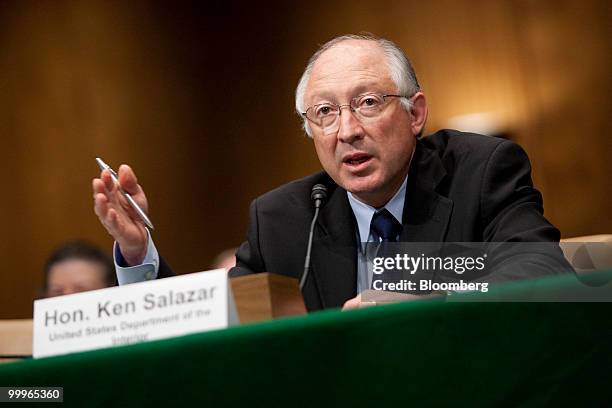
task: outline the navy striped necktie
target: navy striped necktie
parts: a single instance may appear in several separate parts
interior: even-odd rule
[[[379,239],[383,242],[397,242],[402,229],[402,225],[397,220],[387,209],[383,209],[378,211],[373,215],[370,228],[371,232],[375,239]]]

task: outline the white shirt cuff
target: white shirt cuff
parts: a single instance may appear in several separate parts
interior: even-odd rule
[[[127,266],[126,262],[123,257],[120,250],[119,244],[115,241],[113,250],[115,267],[117,276],[118,284],[122,285],[152,280],[157,278],[159,267],[159,256],[150,233],[147,227],[147,242],[148,240],[147,252],[142,264],[134,266]]]

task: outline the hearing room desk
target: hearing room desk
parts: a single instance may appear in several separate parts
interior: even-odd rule
[[[336,406],[408,406],[419,407],[436,405],[503,406],[612,406],[612,303],[506,302],[451,302],[440,300],[425,300],[366,308],[349,312],[335,310],[160,341],[37,360],[28,360],[0,365],[0,386],[64,386],[64,404],[77,407],[150,406]],[[574,277],[551,278],[535,287],[524,282],[505,286],[512,293],[556,294],[584,290]],[[612,278],[612,271],[598,276]]]

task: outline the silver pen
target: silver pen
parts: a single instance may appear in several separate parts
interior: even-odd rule
[[[132,196],[123,190],[120,186],[117,173],[100,158],[96,158],[96,161],[101,170],[108,170],[110,173],[113,180],[117,185],[122,194],[124,195],[129,203],[137,213],[146,226],[153,230],[154,230],[154,226],[146,214],[141,208],[135,201]]]

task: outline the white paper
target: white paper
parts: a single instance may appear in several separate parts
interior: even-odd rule
[[[196,273],[64,296],[34,301],[34,314],[33,357],[37,358],[161,339],[227,327],[231,317],[232,325],[237,320],[227,276],[227,271],[222,269]]]

